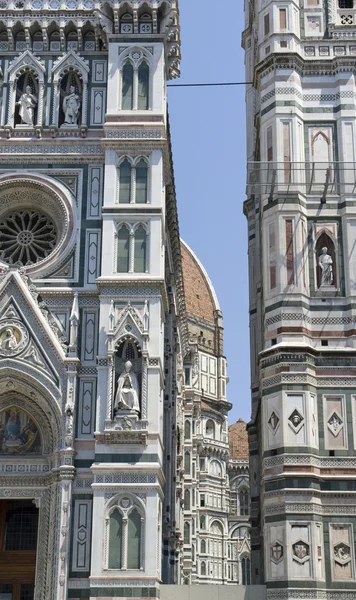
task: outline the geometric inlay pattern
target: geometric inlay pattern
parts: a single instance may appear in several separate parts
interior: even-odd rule
[[[337,437],[343,427],[343,422],[340,416],[335,412],[333,412],[333,413],[330,417],[327,423],[329,429],[334,436]]]
[[[293,428],[296,433],[298,433],[304,424],[304,418],[297,409],[294,409],[294,410],[290,415],[288,419],[291,427]]]
[[[268,423],[273,433],[275,433],[279,425],[280,421],[280,420],[277,414],[273,411],[270,416]]]

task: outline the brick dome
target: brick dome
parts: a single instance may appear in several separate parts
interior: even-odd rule
[[[203,320],[214,323],[214,311],[220,309],[216,294],[208,275],[201,263],[189,246],[181,240],[181,244],[182,264],[185,294],[186,308],[188,314]]]

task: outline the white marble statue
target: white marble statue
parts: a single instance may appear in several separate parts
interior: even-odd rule
[[[63,125],[72,126],[77,126],[78,119],[79,115],[80,103],[80,99],[79,95],[75,93],[75,86],[70,86],[68,95],[64,97],[62,106],[65,117]]]
[[[3,350],[13,350],[17,348],[18,344],[17,340],[14,334],[14,330],[10,327],[6,329],[5,334],[3,338],[0,342],[0,348]]]
[[[28,84],[25,89],[25,91],[20,97],[19,101],[16,103],[19,107],[19,113],[22,123],[30,126],[34,126],[34,115],[35,107],[37,103],[37,99],[35,95],[31,93],[31,88]]]
[[[124,371],[120,376],[118,380],[118,385],[115,400],[115,409],[121,410],[120,409],[138,412],[140,411],[139,398],[139,387],[136,374],[132,370],[132,363],[128,360],[125,364]]]
[[[332,266],[333,262],[331,256],[327,252],[327,247],[322,247],[322,253],[319,257],[318,263],[321,270],[321,280],[320,287],[328,286],[333,285],[333,273]]]

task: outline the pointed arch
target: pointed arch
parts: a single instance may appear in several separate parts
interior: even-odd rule
[[[138,67],[138,93],[137,106],[138,110],[147,110],[149,107],[149,89],[150,71],[149,66],[146,60],[142,60]]]
[[[124,570],[133,569],[138,570],[144,568],[144,547],[145,525],[145,508],[143,502],[134,494],[130,492],[121,492],[113,497],[108,503],[106,507],[106,529],[105,534],[106,538],[106,542],[105,546],[107,554],[104,558],[105,563],[109,569]]]
[[[141,223],[135,227],[134,232],[134,273],[142,273],[146,272],[147,268],[147,231],[144,225]]]
[[[130,229],[126,224],[122,224],[119,228],[117,236],[118,243],[117,262],[117,273],[129,273],[130,261],[129,259],[130,255]]]
[[[78,102],[80,105],[80,117],[78,120],[78,125],[86,126],[87,120],[88,77],[89,71],[89,67],[87,63],[78,53],[71,49],[63,56],[58,59],[54,64],[52,69],[53,85],[53,99],[52,122],[52,127],[57,127],[59,123],[61,101],[64,95],[68,92],[68,88],[71,84],[74,85],[76,94],[79,96]],[[66,89],[63,91],[63,80],[67,81]]]
[[[128,157],[122,157],[119,163],[119,171],[118,175],[119,183],[119,203],[127,204],[131,202],[132,188],[132,164]]]
[[[327,287],[338,288],[338,275],[337,252],[337,242],[329,231],[323,228],[318,234],[315,241],[316,289],[321,289]]]

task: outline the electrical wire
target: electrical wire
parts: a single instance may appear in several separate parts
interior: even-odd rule
[[[251,85],[254,83],[252,82],[221,82],[219,83],[189,83],[167,84],[167,87],[199,87],[218,86],[230,86],[247,85]]]

